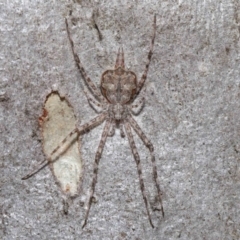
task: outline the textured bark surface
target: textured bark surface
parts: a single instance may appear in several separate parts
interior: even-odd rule
[[[240,239],[240,101],[240,53],[240,4],[238,0],[136,1],[125,0],[117,1],[57,1],[3,0],[0,4],[0,30],[1,34],[0,49],[0,159],[1,175],[0,208],[1,214],[0,239],[174,239]],[[143,171],[155,229],[150,227],[142,197],[135,163],[127,139],[122,139],[117,131],[114,137],[108,139],[100,162],[98,180],[95,195],[95,202],[92,206],[87,227],[83,231],[81,227],[86,209],[84,204],[88,198],[95,154],[102,130],[102,125],[82,137],[82,153],[84,164],[83,183],[79,195],[70,201],[66,198],[57,185],[49,168],[44,169],[28,180],[22,181],[21,178],[44,159],[41,143],[41,136],[38,121],[46,95],[55,89],[68,98],[75,111],[79,123],[85,123],[97,115],[89,106],[83,92],[83,81],[74,62],[67,36],[64,20],[66,16],[71,24],[71,33],[81,60],[92,80],[99,86],[101,74],[106,70],[114,66],[118,47],[123,46],[125,54],[125,66],[137,74],[138,79],[142,75],[150,45],[153,17],[156,12],[157,19],[157,29],[153,56],[146,84],[147,101],[141,114],[135,118],[154,145],[163,198],[165,216],[164,220],[160,212],[155,210],[157,193],[153,183],[150,156],[149,152],[135,134],[135,138],[143,166]]]

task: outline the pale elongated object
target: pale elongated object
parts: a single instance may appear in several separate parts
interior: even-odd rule
[[[43,149],[45,154],[47,158],[52,161],[49,165],[53,173],[63,192],[69,196],[73,196],[77,195],[79,188],[81,184],[82,170],[83,166],[81,157],[79,149],[80,148],[80,144],[77,133],[73,134],[68,140],[69,141],[60,148],[55,154],[51,155],[52,152],[67,135],[70,131],[76,127],[76,118],[73,109],[69,103],[65,98],[60,97],[57,92],[53,92],[48,95],[45,103],[42,116],[39,119],[40,126],[42,131],[43,142]]]

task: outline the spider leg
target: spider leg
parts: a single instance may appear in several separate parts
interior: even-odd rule
[[[88,92],[86,88],[84,90],[85,95],[87,98],[88,102],[92,109],[98,113],[101,113],[103,108],[102,104],[98,102],[98,101],[93,98],[92,97]]]
[[[68,149],[71,145],[78,137],[77,131],[78,129],[76,128],[70,132],[62,141],[51,153],[49,156],[49,157],[46,158],[32,171],[25,176],[20,179],[25,180],[31,177],[37,173],[45,167],[50,164],[53,163],[58,160],[61,155],[68,150]],[[66,141],[72,137],[75,133],[76,135],[70,142],[68,141]],[[57,152],[59,153],[57,155],[53,155]],[[60,148],[61,150],[61,151],[59,150]]]
[[[145,96],[146,88],[144,88],[142,94],[141,92],[142,96],[141,97],[136,99],[133,103],[132,105],[131,103],[131,107],[130,109],[133,115],[138,115],[142,110],[145,104]]]
[[[150,224],[154,229],[154,226],[152,222],[148,206],[148,203],[146,195],[145,186],[143,180],[142,173],[142,169],[140,161],[140,158],[138,153],[137,150],[133,137],[131,130],[131,128],[128,122],[124,122],[126,123],[124,124],[128,139],[129,143],[131,147],[132,153],[136,162],[137,166],[138,173],[139,177],[140,185],[141,190],[145,205],[147,212],[147,213],[149,220]]]
[[[99,163],[106,141],[111,126],[111,122],[109,121],[107,121],[104,127],[100,142],[95,156],[95,161],[94,166],[93,177],[91,186],[91,190],[89,199],[87,204],[87,208],[84,222],[82,226],[83,229],[87,223],[88,218],[90,209],[91,207],[93,197],[95,190],[95,188],[97,181],[98,167]]]
[[[31,172],[22,178],[22,180],[25,180],[33,176],[34,175],[46,166],[55,161],[57,161],[58,157],[65,152],[69,148],[73,141],[75,141],[78,137],[78,136],[87,132],[101,123],[105,120],[105,114],[101,114],[88,122],[84,124],[78,128],[73,129],[58,145],[51,153],[49,157],[43,161]],[[77,133],[76,137],[69,142],[68,140],[72,137],[75,133]],[[54,156],[55,152],[56,153],[58,152],[57,156]],[[62,150],[59,152],[60,148]],[[47,159],[47,163],[46,161]]]
[[[50,156],[57,152],[60,147],[67,142],[68,138],[72,136],[75,132],[79,135],[83,134],[87,132],[101,123],[105,120],[106,116],[105,114],[101,114],[91,120],[87,123],[86,123],[81,126],[76,128],[69,133],[55,149],[51,152]]]
[[[113,137],[115,133],[116,125],[115,121],[111,121],[111,127],[108,133],[108,137]]]
[[[70,33],[68,25],[68,22],[66,18],[65,20],[66,28],[68,37],[71,47],[72,52],[74,57],[74,59],[79,70],[87,86],[93,94],[95,98],[100,100],[101,102],[105,102],[105,100],[102,96],[99,89],[98,89],[87,74],[84,68],[80,59],[76,53],[74,48],[74,44],[72,39]]]
[[[124,129],[123,128],[123,124],[121,123],[119,127],[120,129],[120,134],[123,139],[125,136]]]
[[[29,173],[25,176],[21,178],[21,180],[25,180],[31,177],[37,173],[42,169],[46,167],[50,162],[46,162],[46,159],[44,159],[38,166],[36,169]]]
[[[162,201],[161,194],[160,186],[158,178],[156,163],[155,161],[154,148],[151,142],[150,141],[141,129],[140,127],[134,119],[133,119],[130,115],[128,119],[131,126],[143,142],[145,146],[149,149],[151,156],[152,165],[153,169],[153,175],[155,183],[158,193],[159,200],[161,209],[162,215],[164,218],[164,213]]]
[[[135,99],[136,97],[140,92],[144,84],[147,77],[147,75],[148,71],[152,56],[153,52],[154,40],[155,40],[156,30],[156,15],[154,15],[153,30],[153,35],[152,37],[150,49],[148,54],[148,58],[145,68],[144,72],[138,85],[137,90],[135,95]]]

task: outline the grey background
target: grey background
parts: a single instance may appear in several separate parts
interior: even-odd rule
[[[0,0],[0,126],[1,138],[0,142],[1,176],[0,209],[1,213],[0,238],[5,239],[240,239],[240,170],[239,166],[240,146],[240,101],[239,39],[240,31],[240,4],[238,0],[174,1],[110,1],[60,1]],[[82,153],[85,167],[82,186],[78,197],[71,201],[59,189],[48,166],[29,180],[24,181],[20,178],[34,168],[44,157],[41,146],[41,138],[38,121],[46,95],[53,89],[57,89],[68,98],[73,106],[79,122],[84,123],[97,115],[89,106],[83,92],[83,81],[74,63],[66,33],[64,18],[68,18],[71,24],[71,31],[79,56],[92,79],[98,86],[102,71],[113,67],[118,47],[124,46],[126,66],[140,77],[146,63],[152,32],[152,24],[154,12],[157,16],[157,32],[153,57],[148,76],[146,105],[141,114],[135,118],[154,145],[163,196],[165,215],[163,220],[159,211],[151,211],[155,229],[150,228],[139,185],[136,167],[127,140],[120,137],[118,130],[113,138],[109,138],[105,147],[99,168],[98,182],[95,195],[96,203],[92,204],[88,225],[82,231],[81,227],[86,209],[84,203],[88,197],[95,152],[100,139],[102,125],[82,137]],[[153,184],[149,152],[135,136],[142,162],[148,198],[152,209],[156,206],[156,190]],[[96,23],[102,35],[101,39],[95,25]]]

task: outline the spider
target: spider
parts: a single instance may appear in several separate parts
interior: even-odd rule
[[[157,189],[161,212],[164,218],[164,212],[162,203],[160,185],[158,179],[157,169],[155,161],[154,148],[152,144],[135,120],[131,115],[137,115],[143,108],[138,106],[143,106],[144,102],[144,96],[140,100],[136,99],[143,88],[147,75],[153,52],[154,43],[156,32],[156,15],[154,15],[153,29],[154,29],[147,61],[145,69],[139,82],[137,82],[137,78],[135,73],[125,69],[124,58],[124,53],[122,48],[118,50],[115,66],[113,70],[107,70],[103,73],[101,78],[100,89],[97,88],[86,72],[78,55],[76,54],[74,44],[70,34],[67,18],[65,19],[66,29],[72,52],[76,64],[84,80],[87,87],[93,95],[84,89],[89,105],[100,114],[99,115],[83,125],[72,130],[60,144],[52,151],[51,156],[57,152],[67,141],[73,134],[77,133],[78,136],[85,133],[104,122],[105,124],[97,150],[94,164],[90,195],[87,204],[85,219],[82,228],[86,227],[96,185],[98,173],[98,167],[107,138],[114,136],[116,127],[120,129],[121,137],[125,137],[126,133],[131,149],[132,153],[136,163],[139,178],[140,186],[150,225],[154,228],[149,210],[148,202],[142,175],[142,169],[138,152],[133,138],[132,129],[135,131],[144,144],[149,149],[152,164],[154,181]],[[32,172],[22,179],[26,179],[33,175]],[[49,162],[54,160],[50,157]],[[138,109],[137,112],[133,110]]]

